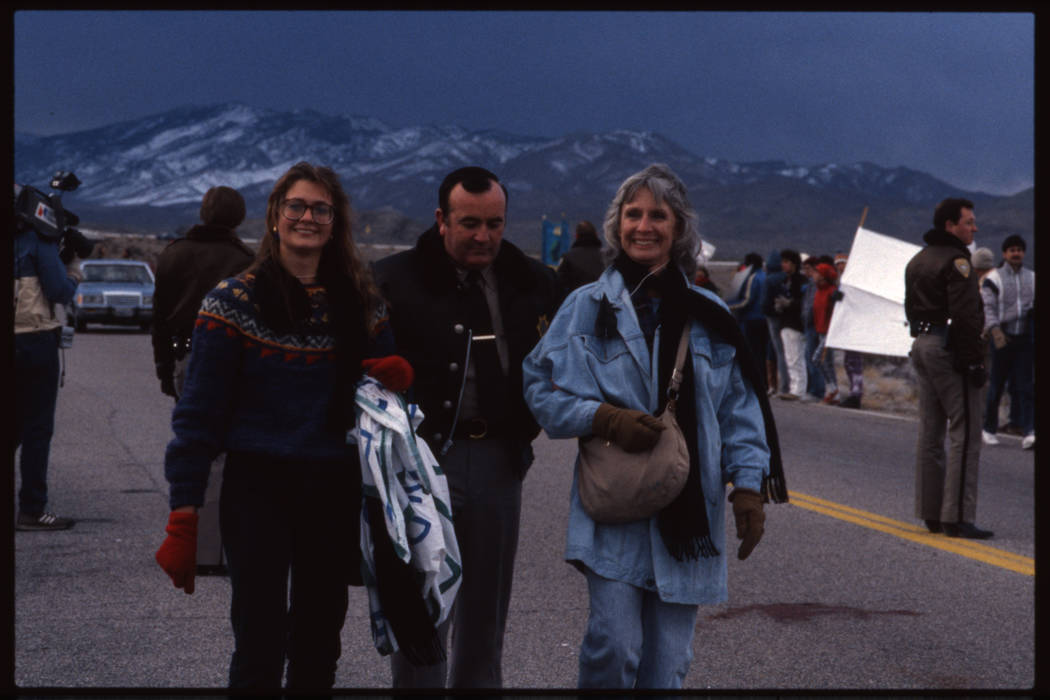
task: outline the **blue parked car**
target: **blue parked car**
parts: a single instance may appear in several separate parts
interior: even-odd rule
[[[149,330],[153,318],[154,274],[146,262],[123,259],[90,259],[79,263],[84,277],[77,288],[72,305],[73,320],[77,330],[84,330],[88,323],[95,323],[119,325],[137,325],[143,330]]]

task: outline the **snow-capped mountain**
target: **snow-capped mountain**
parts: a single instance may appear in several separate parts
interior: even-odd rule
[[[884,210],[932,206],[944,196],[964,195],[985,200],[999,198],[961,191],[926,174],[901,167],[888,169],[870,163],[801,165],[777,161],[738,163],[696,155],[657,133],[633,131],[570,134],[555,138],[525,136],[492,130],[471,132],[457,126],[429,125],[395,128],[371,117],[325,115],[311,110],[285,112],[234,104],[183,107],[152,116],[75,133],[49,137],[15,134],[15,181],[43,188],[55,170],[74,170],[83,184],[64,201],[73,209],[89,211],[95,220],[151,221],[151,228],[169,229],[187,220],[192,223],[204,191],[221,183],[241,190],[249,204],[249,218],[262,216],[266,197],[276,179],[293,163],[303,160],[329,165],[339,173],[357,211],[392,209],[420,222],[432,220],[438,185],[445,174],[460,165],[480,164],[498,173],[510,191],[509,220],[532,224],[544,215],[600,221],[616,187],[626,176],[653,162],[666,162],[684,180],[703,221],[726,228],[722,219],[733,212],[741,232],[756,229],[749,220],[765,208],[762,197],[788,197],[823,218],[805,222],[801,230],[816,233],[813,221],[822,220],[840,231],[843,217],[854,221],[844,229],[851,235],[862,206],[879,204]],[[769,221],[769,230],[797,229],[800,221]]]

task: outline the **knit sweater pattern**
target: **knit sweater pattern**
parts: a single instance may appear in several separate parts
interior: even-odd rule
[[[195,325],[184,391],[171,418],[174,435],[165,453],[165,475],[170,484],[170,507],[202,504],[211,460],[222,451],[243,451],[282,459],[337,460],[356,454],[346,443],[345,433],[330,428],[327,411],[335,392],[336,368],[335,340],[331,334],[328,300],[324,286],[306,285],[311,315],[292,333],[280,334],[265,325],[254,297],[255,275],[247,272],[222,281],[204,298]],[[394,352],[389,325],[382,318],[368,344],[370,357]]]

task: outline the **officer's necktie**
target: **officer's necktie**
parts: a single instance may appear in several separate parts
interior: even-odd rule
[[[505,378],[500,363],[494,330],[489,309],[482,286],[482,279],[479,271],[470,271],[466,278],[465,302],[466,322],[471,331],[472,339],[470,351],[472,363],[474,367],[474,382],[480,405],[486,419],[496,421],[504,408],[503,396],[505,387]]]

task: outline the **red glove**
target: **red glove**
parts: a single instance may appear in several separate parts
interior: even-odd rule
[[[410,387],[414,379],[414,372],[412,366],[402,357],[395,354],[380,358],[371,358],[363,360],[362,366],[369,375],[375,378],[387,388],[396,392],[403,392]]]
[[[167,536],[155,555],[155,559],[161,567],[171,578],[175,587],[185,589],[185,594],[192,594],[194,590],[194,579],[196,571],[196,559],[198,515],[194,512],[178,512],[172,511],[166,528]]]

